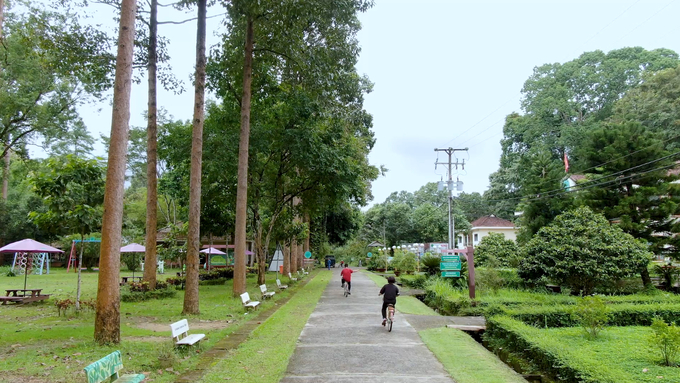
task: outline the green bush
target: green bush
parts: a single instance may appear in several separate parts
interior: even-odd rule
[[[172,289],[158,289],[151,291],[129,291],[121,293],[121,302],[140,302],[152,299],[162,299],[166,298],[175,297],[176,291]]]
[[[608,307],[606,306],[601,298],[597,296],[593,296],[591,297],[584,297],[580,299],[571,312],[572,319],[578,323],[585,331],[588,336],[593,339],[605,328],[610,316]]]
[[[517,267],[519,263],[519,248],[514,240],[506,240],[503,233],[491,233],[484,237],[475,249],[474,254],[475,265],[497,267]],[[493,259],[493,264],[488,263]]]
[[[420,262],[421,270],[426,272],[428,275],[433,276],[440,272],[440,263],[441,261],[439,257],[432,256],[431,254],[427,254],[421,258]]]
[[[669,325],[662,318],[654,318],[651,327],[653,334],[650,340],[651,347],[659,351],[663,360],[665,366],[675,366],[678,353],[680,350],[680,327],[678,327],[673,323]]]
[[[418,261],[415,254],[408,252],[397,251],[391,263],[393,269],[397,272],[411,274],[416,271]]]
[[[384,255],[377,254],[372,256],[369,260],[367,264],[367,269],[370,271],[374,271],[378,269],[386,269],[386,260]]]
[[[524,256],[518,269],[519,276],[529,281],[538,282],[547,278],[563,286],[568,286],[575,294],[591,295],[598,286],[635,275],[645,268],[651,259],[652,253],[648,251],[648,246],[625,233],[616,225],[611,225],[603,215],[594,213],[585,206],[559,215],[551,224],[540,229],[524,248]]]
[[[199,281],[199,285],[223,285],[226,283],[227,279],[225,278],[217,278],[219,279],[215,279],[203,280]]]
[[[421,275],[407,276],[400,276],[399,279],[402,283],[408,287],[419,289],[424,289],[426,284],[428,280],[427,276],[420,274]]]

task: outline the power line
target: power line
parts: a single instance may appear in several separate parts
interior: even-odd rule
[[[641,167],[669,158],[676,155],[680,154],[680,151],[667,156],[639,165],[608,175],[603,176],[593,180],[588,181],[577,186],[574,191],[579,191],[590,189],[590,188],[615,182],[620,182],[624,180],[646,174],[655,171],[667,169],[677,166],[677,164],[672,164],[645,171],[643,172],[616,178],[612,180],[591,184],[594,182],[600,181],[607,178]],[[540,195],[540,197],[532,198],[527,198],[526,196],[506,198],[505,199],[487,200],[487,202],[499,202],[515,200],[521,200],[525,199],[529,201],[544,199],[558,196],[573,192],[573,191],[566,191],[562,188],[543,192],[535,193]]]
[[[619,42],[636,30],[641,26],[648,22],[651,19],[661,12],[673,3],[677,1],[678,0],[672,0],[656,12],[646,19],[620,38],[617,42],[618,43]]]

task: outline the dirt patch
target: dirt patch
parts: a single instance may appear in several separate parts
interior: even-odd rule
[[[192,331],[195,330],[219,330],[228,327],[234,320],[218,321],[202,321],[195,322],[189,321],[189,327]],[[164,323],[144,322],[140,323],[135,323],[135,326],[142,329],[150,330],[156,332],[165,332],[170,331],[170,323],[162,324]]]
[[[46,378],[42,378],[25,376],[18,375],[13,373],[5,372],[0,372],[0,383],[48,383],[52,382]]]
[[[123,339],[127,341],[142,342],[152,342],[161,343],[165,342],[170,343],[171,339],[168,337],[145,336],[144,336],[134,336],[130,337],[123,337]]]

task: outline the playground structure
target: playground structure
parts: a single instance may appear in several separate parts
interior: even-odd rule
[[[50,270],[50,258],[48,253],[37,253],[15,252],[14,255],[14,259],[10,270],[16,274],[30,272],[34,270],[37,275],[49,274]]]
[[[76,266],[82,267],[82,265],[77,265],[78,261],[78,257],[76,247],[76,243],[81,243],[81,240],[73,240],[71,249],[67,265],[67,272],[69,272],[70,268],[73,267],[74,272],[77,272]],[[93,238],[82,240],[82,242],[87,243],[100,243],[101,240]]]

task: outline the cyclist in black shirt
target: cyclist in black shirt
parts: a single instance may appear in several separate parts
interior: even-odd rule
[[[395,284],[395,278],[392,276],[387,277],[388,283],[381,288],[379,295],[383,295],[383,303],[381,312],[383,320],[382,321],[382,325],[385,326],[387,317],[386,314],[387,308],[389,304],[396,306],[396,297],[399,296],[399,290]]]

